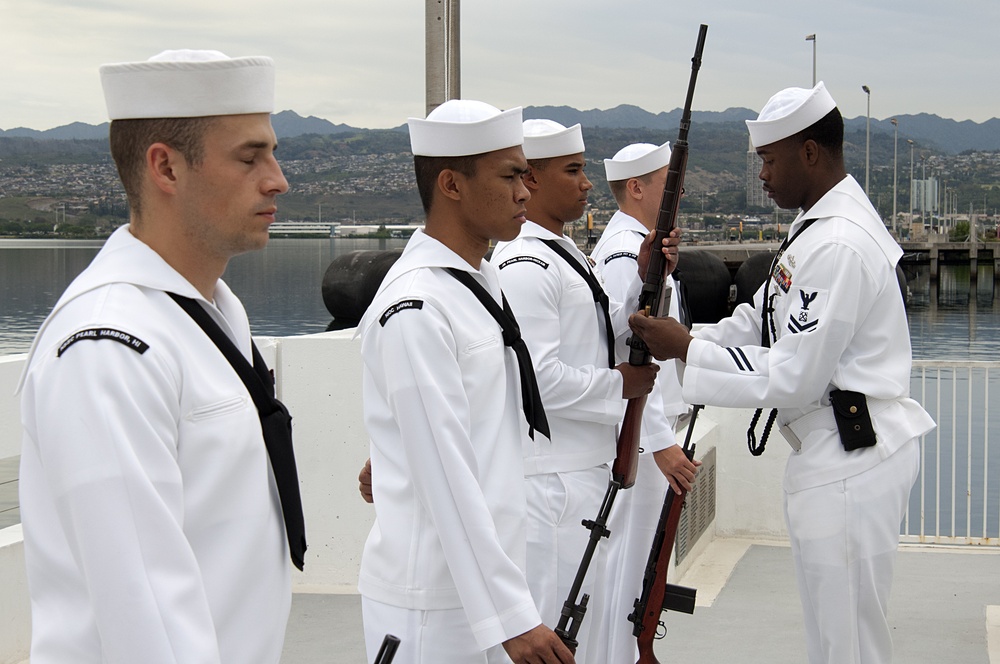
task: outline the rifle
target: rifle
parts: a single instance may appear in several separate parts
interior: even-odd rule
[[[634,602],[634,611],[627,618],[633,625],[633,635],[637,637],[639,656],[637,664],[659,664],[652,649],[653,640],[665,636],[665,627],[660,618],[661,613],[668,610],[681,611],[689,614],[694,613],[696,590],[666,583],[670,555],[673,548],[681,512],[687,491],[683,491],[676,495],[672,487],[668,487],[651,549],[645,569],[641,594]],[[693,459],[695,447],[691,442],[694,425],[702,405],[695,405],[689,422],[683,450],[689,459]]]
[[[671,486],[667,491],[645,571],[641,596],[635,600],[633,613],[627,617],[634,624],[633,633],[637,638],[639,650],[639,664],[659,664],[652,650],[652,642],[662,625],[660,615],[663,610],[677,610],[692,613],[694,609],[695,590],[666,583],[667,569],[686,492],[675,494]],[[657,220],[653,248],[640,299],[640,308],[648,315],[662,316],[663,312],[662,284],[666,277],[665,272],[666,259],[658,249],[675,226],[688,156],[688,137],[693,96],[708,26],[701,24],[694,55],[688,89],[679,129],[678,139],[673,146],[665,185]],[[647,346],[634,334],[629,343],[631,348],[630,363],[635,364],[652,361]],[[683,449],[689,459],[693,459],[694,449],[691,440],[694,424],[701,406],[695,405],[690,421]]]
[[[400,639],[392,634],[386,634],[374,661],[373,664],[391,664],[394,658],[396,651],[400,644]]]
[[[590,537],[568,597],[563,606],[555,632],[569,649],[575,653],[578,643],[576,638],[586,612],[589,596],[585,593],[580,602],[576,603],[592,558],[601,539],[610,536],[610,531],[606,527],[617,492],[622,489],[629,489],[634,485],[637,473],[641,422],[647,396],[629,399],[617,442],[616,457],[612,467],[611,479],[598,515],[594,520],[585,520],[581,523],[590,531]],[[654,247],[649,260],[639,301],[639,308],[649,315],[662,316],[669,308],[669,297],[663,298],[663,283],[666,278],[667,262],[660,248],[663,240],[675,228],[687,159],[687,142],[694,88],[708,26],[703,24],[700,28],[678,141],[673,148],[657,220]],[[646,345],[634,334],[629,341],[631,348],[629,362],[634,366],[649,365],[653,360]]]

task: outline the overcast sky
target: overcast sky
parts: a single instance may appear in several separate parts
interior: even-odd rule
[[[694,104],[695,110],[759,109],[774,92],[787,86],[811,86],[814,45],[804,37],[815,32],[818,78],[824,81],[847,118],[866,115],[865,84],[871,89],[871,116],[878,119],[925,112],[948,118],[981,122],[1000,115],[1000,0],[840,0],[700,1],[634,0],[465,0],[461,7],[462,97],[483,100],[505,109],[517,105],[569,105],[583,110],[633,104],[656,113],[682,106],[699,24],[708,23],[709,31]],[[424,113],[424,0],[0,0],[0,129],[23,127],[45,129],[78,121],[96,124],[107,120],[97,70],[101,63],[143,60],[165,48],[214,48],[233,56],[270,55],[277,64],[277,107],[360,127],[391,127]]]

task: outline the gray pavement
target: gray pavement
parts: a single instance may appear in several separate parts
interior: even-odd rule
[[[667,635],[654,649],[661,664],[680,663],[802,664],[805,660],[803,628],[789,547],[753,544],[739,560],[710,606],[698,606],[693,615],[664,613]],[[949,548],[904,548],[900,550],[890,610],[896,664],[991,664],[987,649],[986,606],[1000,604],[1000,552]],[[295,595],[282,664],[365,663],[359,598],[355,595]]]
[[[990,664],[987,648],[986,606],[1000,604],[1000,552],[900,547],[888,619],[893,629],[894,661],[900,663]],[[790,550],[786,547],[754,545],[744,554],[712,607],[698,607],[694,616],[668,615],[670,648],[664,650],[663,664],[685,661],[799,664],[806,661],[802,621]]]
[[[358,595],[304,594],[294,594],[292,608],[287,630],[281,664],[316,664],[325,663],[362,664],[366,662],[361,616],[361,602]]]
[[[15,457],[0,458],[0,529],[20,523],[18,496],[18,475],[20,456]]]
[[[729,540],[716,540],[697,561],[701,568],[714,570],[707,576],[695,572],[679,582],[699,588],[699,605],[693,615],[664,613],[667,636],[656,644],[656,654],[662,664],[677,662],[800,664],[805,661],[803,626],[788,546],[749,543],[744,549]],[[994,652],[992,663],[987,648],[987,606],[1000,606],[1000,548],[901,546],[889,615],[893,631],[896,664],[1000,664],[1000,652]],[[361,664],[366,662],[358,595],[295,594],[281,664]],[[18,523],[17,476],[19,458],[0,459],[0,528]],[[994,640],[1000,644],[1000,624],[994,628]],[[728,549],[729,561],[714,552]]]

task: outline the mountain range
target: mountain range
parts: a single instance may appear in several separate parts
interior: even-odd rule
[[[992,151],[1000,150],[1000,117],[983,122],[957,121],[925,113],[897,116],[900,138],[904,141],[901,150],[905,151],[905,139],[910,139],[948,154],[957,154],[969,150]],[[567,126],[578,123],[584,126],[614,129],[645,129],[675,131],[679,125],[682,109],[654,114],[634,105],[622,105],[609,109],[580,110],[567,106],[528,106],[523,111],[525,119],[536,118],[551,119]],[[328,135],[358,132],[365,130],[313,116],[303,117],[290,109],[273,115],[272,122],[278,138],[289,138],[307,134]],[[39,140],[84,140],[103,139],[107,137],[108,123],[97,125],[76,122],[43,131],[26,128],[0,130],[0,137],[21,137]],[[720,123],[739,123],[756,117],[756,112],[745,108],[730,108],[724,111],[692,111],[692,124],[698,126]],[[871,119],[871,133],[893,134],[893,128],[889,119]],[[845,119],[845,131],[865,130],[866,117]],[[406,132],[406,125],[401,125],[396,130]]]

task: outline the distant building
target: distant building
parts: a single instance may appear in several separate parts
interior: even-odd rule
[[[775,208],[774,201],[767,197],[762,187],[762,181],[758,178],[762,164],[762,160],[756,153],[748,138],[748,148],[746,160],[745,185],[746,189],[746,203],[748,207],[752,207]]]
[[[332,237],[335,233],[335,229],[340,225],[339,222],[316,222],[294,221],[277,221],[271,224],[269,228],[269,235],[276,237]]]
[[[422,224],[417,225],[385,224],[362,224],[357,225],[342,225],[337,227],[334,232],[334,237],[350,237],[354,236],[367,237],[379,235],[392,238],[409,238],[416,229],[423,228]]]
[[[911,184],[914,198],[912,207],[915,212],[920,212],[936,214],[938,210],[938,182],[936,178],[932,177],[925,179],[914,179]]]

